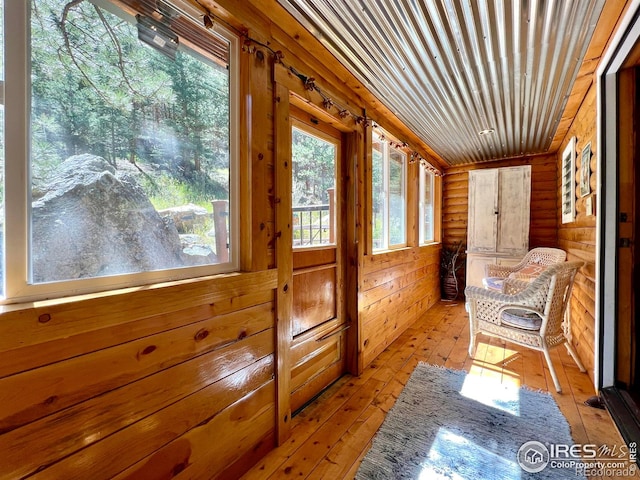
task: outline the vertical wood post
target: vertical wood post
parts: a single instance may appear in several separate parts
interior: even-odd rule
[[[363,370],[363,364],[360,344],[361,340],[360,307],[359,296],[364,257],[364,250],[366,239],[362,226],[366,223],[365,216],[364,188],[365,178],[365,137],[359,130],[345,136],[345,149],[343,173],[344,205],[344,210],[341,215],[346,215],[345,254],[346,281],[345,298],[347,321],[350,327],[346,332],[346,357],[347,369],[354,375],[360,375]]]
[[[279,446],[289,437],[291,420],[290,393],[291,368],[290,353],[292,334],[291,316],[293,301],[292,292],[293,276],[291,214],[292,204],[291,141],[291,129],[289,115],[289,89],[274,82],[275,161],[275,178],[276,264],[278,271],[278,281],[276,298],[276,438]]]
[[[419,246],[419,210],[418,206],[419,200],[419,177],[420,165],[418,160],[411,162],[408,156],[407,161],[406,194],[406,218],[407,246]]]
[[[337,219],[335,217],[335,188],[329,188],[327,190],[329,202],[329,243],[335,243],[335,237],[336,223]],[[322,212],[319,213],[322,215]]]
[[[224,200],[217,200],[212,201],[213,209],[215,236],[217,261],[220,263],[225,263],[229,261],[228,230],[227,224],[228,212],[228,201]]]
[[[258,50],[255,55],[241,55],[243,66],[248,72],[243,101],[242,124],[247,126],[240,129],[242,145],[241,154],[248,156],[244,176],[247,180],[241,186],[242,199],[248,206],[242,210],[241,224],[244,229],[242,236],[241,264],[243,269],[253,271],[263,270],[269,268],[269,248],[271,244],[271,224],[272,214],[271,207],[266,199],[275,194],[269,188],[269,182],[265,181],[269,176],[273,162],[272,153],[269,143],[269,129],[264,126],[273,110],[272,97],[268,93],[271,87],[271,65],[265,52]],[[241,75],[242,82],[245,76]]]

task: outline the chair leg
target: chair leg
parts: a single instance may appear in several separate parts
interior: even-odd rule
[[[543,351],[544,355],[550,371],[556,390],[558,393],[562,393],[561,387],[555,371],[552,363],[550,355],[548,349],[545,348]]]
[[[470,333],[469,354],[469,356],[473,358],[475,355],[477,347],[477,334]]]
[[[571,356],[579,368],[581,372],[586,372],[586,370],[579,357],[569,341],[566,341],[565,344],[568,351]]]

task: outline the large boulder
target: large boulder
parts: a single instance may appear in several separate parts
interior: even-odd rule
[[[58,169],[49,183],[40,189],[39,198],[32,203],[32,249],[33,281],[44,282],[156,270],[183,266],[184,262],[178,231],[170,220],[164,222],[131,174],[120,174],[102,158],[88,154],[69,157]]]

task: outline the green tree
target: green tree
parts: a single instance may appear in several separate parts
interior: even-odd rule
[[[336,147],[333,143],[328,142],[294,127],[292,135],[293,181],[293,205],[312,205],[329,203],[327,190],[335,186],[335,169]]]
[[[178,52],[174,61],[139,41],[135,25],[85,0],[39,0],[32,2],[32,167],[34,183],[45,182],[51,170],[70,155],[84,153],[100,155],[118,168],[118,162],[127,160],[146,172],[150,191],[161,192],[155,179],[167,175],[185,184],[192,198],[224,198],[228,193],[229,145],[229,98],[228,71],[191,53]]]

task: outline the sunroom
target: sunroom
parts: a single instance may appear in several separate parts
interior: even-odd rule
[[[466,414],[451,413],[420,448],[423,473],[491,478],[497,467],[508,478],[523,478],[528,471],[516,457],[466,435],[466,420],[494,408],[471,394],[504,393],[493,404],[512,403],[511,418],[521,421],[530,390],[544,391],[567,427],[572,448],[547,450],[547,461],[563,459],[587,464],[592,455],[635,471],[633,444],[640,439],[637,401],[640,397],[635,261],[637,191],[638,51],[639,0],[325,2],[317,0],[2,0],[2,171],[0,358],[0,478],[355,478],[387,478],[385,467],[371,475],[371,452],[408,393],[409,379],[427,367],[429,383],[441,369],[457,375],[454,391],[433,383],[431,402],[440,407],[459,400]],[[514,265],[536,248],[562,249],[567,264],[579,262],[564,312],[563,335],[586,370],[582,372],[564,347],[543,353],[480,333],[474,349],[465,288],[482,287],[489,264]],[[455,463],[456,453],[469,450],[491,466],[465,474],[424,463],[436,457]],[[412,424],[434,426],[435,414],[421,414]],[[611,475],[583,469],[582,475],[605,479]]]

